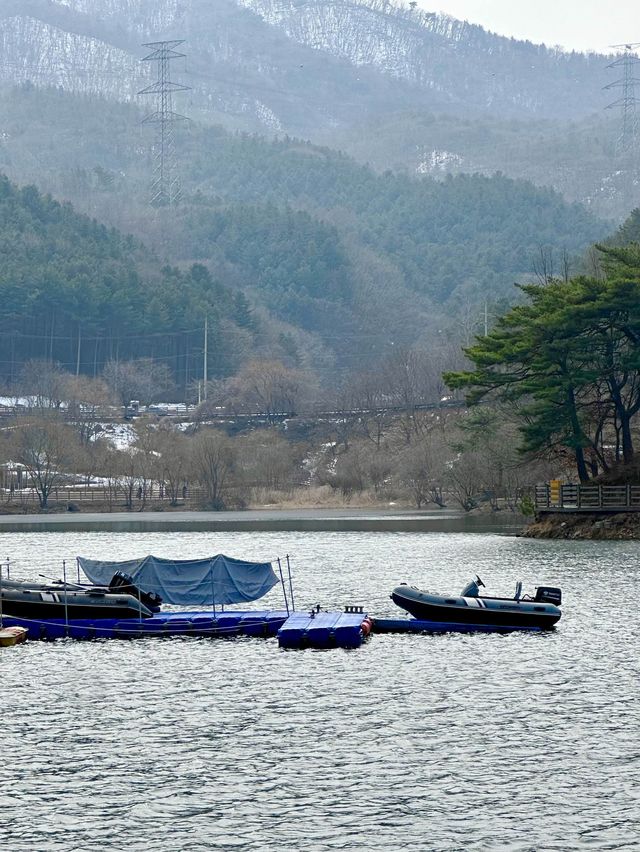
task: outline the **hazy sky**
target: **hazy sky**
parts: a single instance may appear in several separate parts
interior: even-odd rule
[[[441,11],[458,18],[479,24],[497,33],[552,45],[559,44],[568,49],[608,51],[608,46],[626,41],[640,41],[640,4],[631,0],[615,0],[609,3],[602,0],[419,0],[420,6],[430,11]]]

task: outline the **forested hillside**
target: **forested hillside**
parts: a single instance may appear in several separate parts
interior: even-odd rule
[[[446,332],[466,339],[478,328],[484,307],[513,296],[513,281],[530,278],[541,250],[573,256],[611,229],[579,206],[566,204],[558,194],[500,176],[458,176],[444,180],[376,172],[328,149],[289,139],[271,141],[192,123],[178,138],[185,204],[173,212],[149,208],[150,142],[134,107],[27,86],[4,94],[4,134],[0,147],[0,167],[19,183],[31,181],[56,196],[71,199],[81,210],[137,236],[170,264],[204,264],[216,280],[247,295],[253,306],[266,308],[277,320],[311,334],[344,365],[379,356],[381,346],[413,344]],[[298,351],[309,351],[308,343],[296,346]]]
[[[348,152],[357,159],[368,162],[379,172],[389,168],[402,173],[430,175],[441,179],[447,174],[479,173],[489,175],[500,172],[511,177],[527,179],[538,186],[547,186],[556,190],[567,200],[580,202],[598,215],[607,218],[624,219],[632,208],[640,203],[640,185],[633,177],[633,166],[616,150],[620,129],[619,117],[611,110],[574,121],[542,120],[538,121],[516,120],[505,121],[494,118],[462,118],[426,112],[393,112],[383,119],[330,133],[332,145]]]
[[[210,367],[214,376],[232,373],[250,352],[259,352],[269,330],[254,317],[241,290],[225,286],[213,278],[205,266],[196,264],[184,269],[161,265],[140,243],[75,212],[71,206],[41,195],[33,186],[19,189],[2,176],[0,180],[0,250],[3,260],[0,270],[0,361],[2,378],[9,382],[16,379],[24,362],[33,359],[56,361],[69,371],[97,375],[108,360],[154,357],[167,365],[182,385],[202,376],[203,320],[208,317],[211,336]]]

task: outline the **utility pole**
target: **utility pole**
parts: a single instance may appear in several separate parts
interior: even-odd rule
[[[190,90],[190,87],[169,81],[169,68],[171,60],[186,56],[174,50],[185,41],[184,39],[143,44],[144,47],[151,49],[151,53],[143,58],[143,62],[157,62],[157,81],[137,94],[155,96],[157,100],[157,109],[144,118],[143,123],[157,125],[157,136],[154,151],[154,167],[151,188],[151,205],[156,206],[174,206],[179,202],[181,194],[180,183],[177,172],[174,126],[176,122],[186,120],[186,117],[173,111],[172,96],[174,92]]]
[[[203,372],[203,386],[204,399],[207,400],[208,371],[208,316],[205,317],[204,336],[204,349]]]
[[[77,353],[76,354],[76,376],[80,375],[80,364],[81,352],[82,332],[82,328],[80,324],[79,323],[78,327]]]
[[[616,145],[617,154],[635,158],[638,147],[638,120],[636,107],[638,102],[635,92],[635,85],[640,83],[640,79],[634,76],[634,72],[640,60],[636,52],[640,42],[615,45],[611,48],[623,51],[616,60],[606,67],[614,69],[621,69],[622,77],[604,87],[605,90],[622,89],[621,97],[607,105],[606,109],[619,109],[621,113],[621,126]]]

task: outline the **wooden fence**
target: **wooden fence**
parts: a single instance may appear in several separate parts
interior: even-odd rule
[[[49,495],[48,501],[50,505],[66,504],[71,507],[75,504],[82,504],[85,511],[87,503],[94,503],[97,507],[112,506],[114,510],[125,508],[126,496],[122,488],[99,487],[58,487],[53,489]],[[13,506],[39,507],[39,496],[34,488],[11,489],[0,489],[0,503]],[[156,487],[145,494],[139,493],[138,489],[134,489],[132,497],[132,508],[136,509],[169,506],[171,498],[165,490]],[[178,500],[178,506],[189,508],[200,505],[206,501],[206,493],[204,489],[194,486],[187,489],[186,493],[181,493]]]
[[[640,512],[640,485],[593,485],[563,484],[554,481],[550,483],[536,486],[535,493],[535,508],[537,513],[560,512]]]

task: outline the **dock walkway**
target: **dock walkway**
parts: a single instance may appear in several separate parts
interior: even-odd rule
[[[320,649],[339,648],[358,648],[370,632],[371,622],[365,612],[336,612],[314,611],[299,612],[248,610],[228,610],[215,612],[209,611],[176,611],[159,613],[150,618],[121,620],[117,619],[51,619],[39,621],[9,616],[3,617],[4,625],[27,627],[30,640],[52,640],[68,638],[78,640],[156,638],[163,637],[228,638],[242,636],[258,638],[278,638],[279,647],[293,649],[316,648]]]
[[[551,481],[550,483],[536,486],[535,493],[535,510],[537,514],[562,513],[617,513],[626,512],[633,513],[640,512],[640,485],[597,485],[563,484],[557,481]]]

